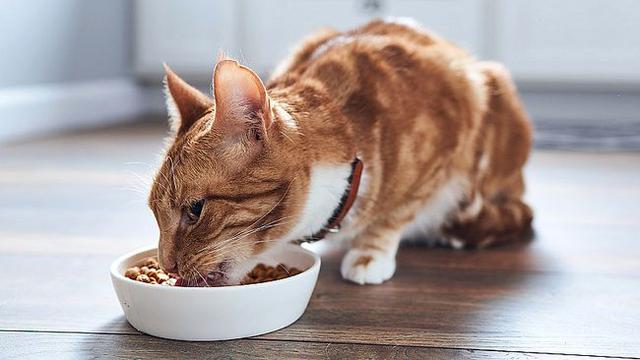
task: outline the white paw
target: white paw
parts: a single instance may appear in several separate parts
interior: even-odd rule
[[[456,250],[460,250],[464,248],[465,247],[465,243],[464,241],[460,239],[455,237],[451,237],[449,240],[449,244],[452,248]]]
[[[375,250],[368,250],[352,249],[347,252],[342,261],[341,268],[341,273],[344,279],[360,284],[379,284],[391,278],[395,272],[396,264],[395,257],[381,251]]]
[[[442,236],[439,240],[439,244],[442,246],[448,246],[455,250],[460,250],[464,249],[466,245],[465,241],[456,237],[450,236]]]

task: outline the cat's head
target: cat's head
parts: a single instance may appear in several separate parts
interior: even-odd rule
[[[170,116],[172,139],[151,189],[149,204],[156,218],[160,230],[159,257],[162,267],[179,275],[194,284],[199,284],[209,276],[214,283],[238,282],[238,268],[248,258],[267,249],[288,233],[301,206],[305,181],[299,157],[287,128],[286,120],[269,97],[262,82],[254,72],[232,60],[221,60],[216,66],[213,79],[214,99],[210,98],[185,82],[167,67],[165,80],[167,103]]]

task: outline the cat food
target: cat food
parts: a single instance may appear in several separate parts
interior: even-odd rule
[[[150,257],[143,260],[136,266],[126,269],[124,276],[130,279],[141,282],[169,286],[176,286],[178,281],[177,275],[169,273],[165,273],[160,267],[158,262],[155,257]],[[275,266],[271,266],[259,263],[246,275],[241,284],[245,285],[271,281],[281,279],[301,273],[302,271],[294,267],[288,267],[282,263]]]
[[[160,267],[158,261],[153,257],[149,257],[140,262],[137,266],[130,267],[125,271],[124,276],[130,279],[141,282],[152,284],[156,284],[168,286],[172,286],[176,285],[177,275],[164,272]]]
[[[251,284],[271,281],[281,279],[301,273],[302,271],[294,267],[290,268],[283,264],[279,264],[275,266],[269,266],[262,263],[259,263],[247,274],[241,284]]]

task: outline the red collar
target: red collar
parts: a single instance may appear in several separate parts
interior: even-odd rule
[[[329,233],[337,233],[340,229],[340,224],[351,208],[356,199],[362,175],[364,164],[357,156],[351,164],[352,168],[352,171],[348,181],[350,185],[345,191],[338,206],[334,211],[333,215],[329,219],[324,227],[313,235],[305,237],[301,242],[314,242],[322,239]]]

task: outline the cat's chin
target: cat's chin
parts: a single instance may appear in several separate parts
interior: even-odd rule
[[[242,278],[242,274],[236,274],[238,271],[232,271],[233,267],[229,261],[223,261],[214,270],[207,272],[201,271],[195,276],[187,278],[179,278],[176,282],[176,286],[189,287],[217,287],[233,285],[239,285]]]
[[[219,272],[210,272],[207,276],[190,279],[180,278],[177,279],[175,286],[186,287],[218,287],[222,286],[235,285]]]

